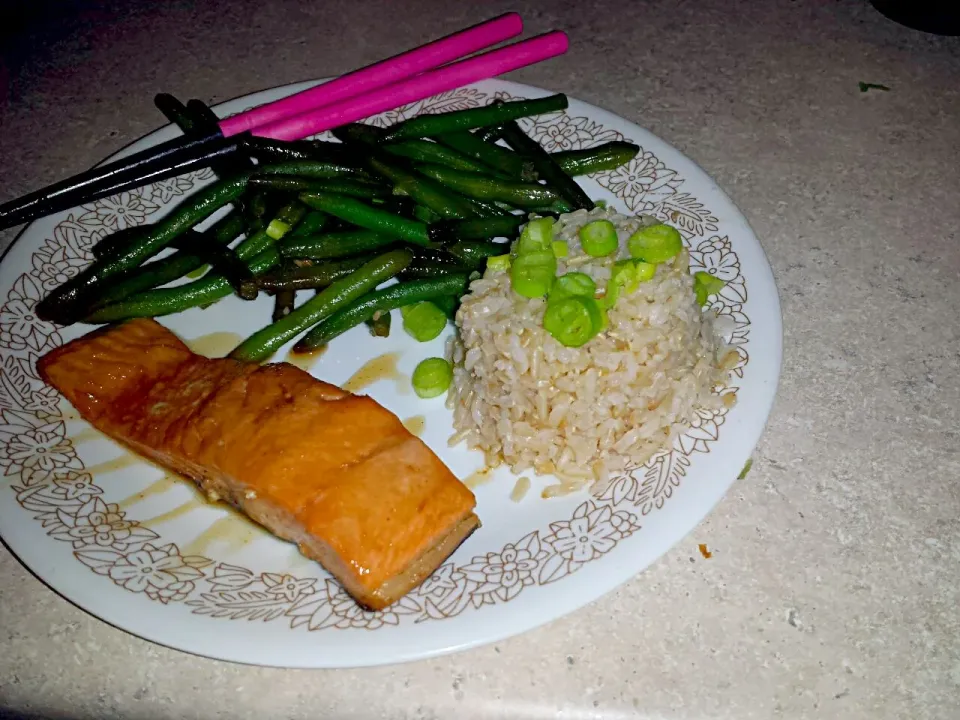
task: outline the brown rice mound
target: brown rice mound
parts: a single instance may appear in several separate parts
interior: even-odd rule
[[[563,494],[604,481],[621,470],[641,465],[670,446],[689,425],[699,408],[717,408],[734,400],[732,393],[719,394],[727,385],[736,354],[719,340],[713,326],[713,313],[702,311],[695,299],[687,252],[683,252],[672,261],[658,267],[656,275],[631,294],[623,293],[609,313],[609,327],[580,348],[566,348],[542,327],[545,299],[526,299],[512,291],[509,272],[489,270],[472,283],[457,314],[458,333],[447,349],[454,366],[454,379],[447,402],[453,410],[455,431],[450,444],[462,442],[482,451],[490,468],[505,463],[516,473],[553,474],[561,480],[544,494]],[[555,239],[568,242],[569,257],[559,260],[558,275],[573,270],[591,275],[602,292],[617,258],[628,257],[626,238],[642,225],[657,221],[646,217],[629,217],[604,208],[562,215],[555,228]],[[576,232],[583,224],[602,217],[615,223],[621,247],[616,257],[593,258],[583,254]]]

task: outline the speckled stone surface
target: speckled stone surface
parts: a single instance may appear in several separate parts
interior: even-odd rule
[[[310,2],[163,2],[46,2],[46,20],[3,40],[5,100],[0,116],[0,199],[11,197],[86,167],[160,124],[150,98],[160,89],[216,102],[261,88],[348,70],[507,9],[521,10],[530,32],[563,27],[574,40],[569,55],[510,76],[593,102],[646,126],[700,163],[744,211],[766,248],[782,294],[785,347],[780,395],[751,472],[689,537],[642,575],[578,613],[498,645],[426,662],[369,670],[320,672],[262,669],[210,661],[152,645],[106,625],[58,597],[0,548],[0,716],[95,718],[690,718],[948,719],[960,717],[960,326],[955,317],[960,298],[960,40],[923,35],[891,23],[862,2],[733,2],[729,0],[642,2]],[[885,83],[891,91],[860,93],[857,81]],[[714,549],[709,561],[697,554],[697,542]],[[0,233],[5,248],[16,233]]]

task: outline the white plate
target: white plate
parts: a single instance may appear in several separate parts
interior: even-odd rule
[[[362,612],[319,566],[301,557],[294,548],[220,508],[197,501],[191,486],[132,456],[91,429],[35,375],[34,362],[44,352],[83,333],[88,327],[55,328],[32,315],[36,299],[91,260],[90,244],[114,229],[151,220],[210,175],[208,171],[161,183],[36,222],[27,228],[0,266],[0,413],[0,532],[9,546],[32,571],[65,597],[108,622],[149,640],[201,655],[245,663],[297,667],[347,667],[400,662],[476,646],[528,630],[593,601],[644,569],[696,526],[736,478],[760,436],[775,394],[781,355],[781,326],[776,288],[761,246],[737,208],[705,173],[675,149],[638,126],[598,108],[571,99],[568,112],[538,118],[525,128],[550,150],[582,148],[618,138],[637,142],[643,150],[628,167],[582,180],[587,192],[626,211],[651,213],[678,226],[690,246],[693,262],[729,281],[715,305],[736,324],[733,340],[743,359],[736,371],[739,402],[730,412],[706,415],[680,439],[675,451],[619,478],[601,498],[583,494],[548,500],[541,499],[542,478],[519,504],[508,498],[516,480],[504,469],[476,489],[482,526],[426,583],[383,613]],[[309,369],[316,376],[337,384],[346,381],[361,365],[386,353],[397,353],[399,380],[383,379],[369,387],[368,393],[402,418],[425,416],[424,439],[461,478],[481,468],[481,454],[446,444],[453,425],[441,399],[422,401],[409,391],[409,374],[421,358],[442,353],[443,338],[422,346],[398,331],[381,340],[359,327],[336,341]],[[193,310],[162,321],[187,340],[214,333],[236,333],[207,340],[206,349],[228,350],[233,340],[268,323],[272,304],[266,297],[251,305],[231,297],[207,310]],[[388,122],[420,113],[485,104],[495,96],[541,97],[548,92],[508,82],[486,81],[385,115]],[[228,115],[308,87],[302,84],[260,92],[217,108]],[[169,126],[130,146],[131,153],[177,135]]]

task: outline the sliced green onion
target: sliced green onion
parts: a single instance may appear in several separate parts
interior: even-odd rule
[[[291,228],[289,224],[279,219],[273,219],[266,229],[266,234],[271,238],[275,240],[279,240],[290,231]]]
[[[426,342],[438,337],[446,325],[448,316],[436,305],[428,301],[425,301],[401,308],[404,330],[415,339],[420,342]]]
[[[662,223],[642,228],[633,233],[628,240],[628,248],[632,257],[654,264],[666,262],[680,253],[683,247],[680,233],[671,226]]]
[[[581,347],[600,331],[603,324],[603,317],[599,306],[594,299],[581,296],[573,296],[548,304],[544,317],[544,328],[561,344],[568,347]]]
[[[609,325],[609,321],[608,310],[602,305],[599,302],[595,301],[597,305],[600,314],[601,320],[600,326],[598,330],[598,334],[601,333],[607,329]]]
[[[709,295],[716,295],[726,285],[726,281],[720,279],[704,271],[699,271],[694,274],[694,287],[697,301],[700,306],[707,306]]]
[[[655,275],[657,266],[654,264],[637,260],[634,264],[637,274],[638,282],[645,282],[651,280]]]
[[[623,260],[615,263],[611,272],[611,277],[605,292],[604,303],[607,308],[612,308],[622,292],[631,293],[637,289],[640,283],[636,262],[629,260]]]
[[[511,257],[509,253],[497,256],[491,256],[487,258],[487,268],[491,270],[501,271],[505,271],[509,269],[511,265]]]
[[[573,296],[583,296],[592,298],[596,291],[596,283],[589,275],[579,272],[571,272],[557,277],[549,293],[550,302]]]
[[[607,201],[602,199],[598,199],[600,200],[595,200],[594,203],[595,207],[598,208],[606,209],[608,205]]]
[[[541,297],[547,294],[553,285],[557,266],[557,261],[551,249],[544,251],[522,254],[513,259],[510,268],[512,286],[515,292],[524,297],[531,298]]]
[[[569,248],[567,242],[563,241],[552,241],[552,249],[555,257],[560,258],[566,258],[569,254]]]
[[[578,233],[584,252],[593,257],[604,257],[612,254],[619,248],[619,242],[615,226],[608,220],[595,220],[581,227]]]
[[[433,357],[421,361],[416,367],[412,375],[411,381],[415,393],[421,398],[427,399],[439,396],[448,389],[452,381],[453,373],[451,365],[447,360],[437,357]]]
[[[554,220],[549,217],[531,219],[522,231],[516,247],[517,255],[547,250],[551,250]]]

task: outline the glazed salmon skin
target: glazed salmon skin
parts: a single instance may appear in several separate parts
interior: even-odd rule
[[[62,393],[91,425],[146,457],[193,480],[213,500],[225,500],[281,538],[296,543],[304,555],[321,563],[361,605],[371,609],[385,608],[425,580],[479,524],[473,495],[420,439],[408,432],[398,418],[369,397],[354,395],[286,363],[262,365],[199,356],[154,319],[136,319],[90,333],[48,353],[37,362],[42,378]]]

